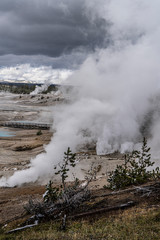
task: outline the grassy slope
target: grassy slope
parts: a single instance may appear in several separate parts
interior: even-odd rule
[[[57,240],[55,239],[72,240],[70,239],[76,240],[81,239],[86,240],[93,239],[124,240],[160,240],[160,210],[154,209],[140,208],[134,208],[121,212],[117,215],[113,215],[109,217],[104,217],[104,216],[99,219],[94,219],[74,221],[69,221],[67,224],[67,230],[64,232],[60,230],[60,222],[50,222],[41,224],[35,228],[31,229],[25,231],[10,235],[6,235],[2,232],[5,231],[1,229],[0,239],[7,240],[11,239],[24,240]]]

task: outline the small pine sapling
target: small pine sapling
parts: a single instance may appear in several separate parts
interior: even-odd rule
[[[160,175],[159,168],[155,168],[157,169],[151,171],[151,170],[147,169],[155,164],[151,160],[151,154],[149,153],[150,149],[147,145],[147,141],[144,137],[142,146],[140,151],[133,151],[131,155],[125,155],[125,163],[121,165],[117,165],[116,169],[110,173],[108,180],[111,189],[119,189],[134,184],[141,184],[151,179],[156,179],[160,177]]]
[[[51,202],[55,202],[57,200],[62,197],[63,194],[67,192],[66,184],[65,181],[68,176],[69,167],[75,167],[76,163],[75,164],[76,159],[76,155],[74,152],[73,154],[71,150],[68,146],[68,148],[66,152],[64,152],[64,157],[62,163],[60,163],[58,164],[59,170],[56,172],[55,173],[56,175],[60,175],[62,183],[61,188],[63,188],[63,193],[61,189],[56,187],[52,187],[53,182],[51,180],[46,186],[46,191],[43,196],[43,199],[45,203]],[[79,179],[76,179],[75,184],[77,187],[78,180]],[[57,166],[55,166],[54,169],[57,169]]]
[[[74,152],[73,154],[71,150],[68,146],[68,148],[66,152],[64,152],[64,155],[63,162],[58,164],[60,169],[56,172],[55,173],[56,175],[60,175],[61,177],[63,190],[66,191],[66,185],[65,181],[68,176],[69,167],[72,166],[70,167],[75,167],[76,165],[76,155]],[[57,169],[57,167],[54,168]]]
[[[55,202],[58,198],[60,194],[59,192],[59,188],[55,187],[52,187],[53,182],[50,180],[48,184],[46,186],[46,191],[43,195],[44,202],[46,203],[52,201],[50,202]]]
[[[148,170],[148,168],[154,165],[154,162],[151,161],[151,154],[149,153],[150,149],[147,145],[147,141],[145,137],[143,140],[142,148],[141,146],[141,151],[133,151],[132,156],[132,161],[130,161],[132,171],[130,171],[130,174],[132,178],[135,178],[135,181],[139,183],[143,183],[145,182],[152,177],[152,173],[154,172]]]

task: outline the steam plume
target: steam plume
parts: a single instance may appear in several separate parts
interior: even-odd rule
[[[36,85],[35,90],[30,93],[31,96],[36,95],[43,92],[43,91],[47,91],[48,88],[51,84],[50,80],[46,80],[43,85],[40,86]]]
[[[160,4],[158,0],[153,2],[145,0],[135,1],[127,0],[123,0],[118,3],[116,0],[106,1],[100,1],[95,13],[95,1],[87,1],[86,6],[86,11],[93,11],[93,15],[100,14],[111,23],[110,30],[111,40],[112,44],[105,49],[97,49],[95,53],[89,56],[82,65],[68,80],[70,84],[75,85],[70,98],[70,103],[54,109],[54,127],[56,132],[50,143],[46,148],[46,153],[41,154],[31,161],[29,169],[17,172],[8,179],[1,178],[0,183],[1,186],[7,185],[11,186],[18,185],[27,182],[35,181],[40,178],[53,174],[53,165],[60,161],[64,152],[69,145],[74,152],[83,144],[89,142],[96,142],[96,146],[97,154],[104,154],[113,152],[117,150],[124,152],[128,150],[132,150],[138,142],[142,140],[143,133],[142,128],[148,126],[145,130],[149,139],[149,142],[154,152],[158,153],[160,141],[159,133],[160,125],[159,97],[160,91],[160,72],[159,67],[160,57],[159,53],[160,47],[160,31],[159,27],[160,19],[159,12],[160,8]],[[82,130],[87,130],[89,134],[84,136]]]

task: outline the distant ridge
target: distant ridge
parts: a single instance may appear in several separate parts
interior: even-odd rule
[[[13,82],[9,81],[6,81],[0,80],[0,85],[5,85],[20,86],[27,85],[30,86],[34,86],[36,85],[41,86],[45,84],[43,83],[29,82],[15,82],[11,81]],[[50,86],[57,86],[57,87],[62,85],[58,84],[50,84]]]

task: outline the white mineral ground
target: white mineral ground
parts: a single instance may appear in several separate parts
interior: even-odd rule
[[[10,132],[16,136],[8,137],[0,137],[0,177],[10,177],[15,171],[28,168],[31,158],[33,158],[40,153],[44,151],[44,145],[47,145],[50,141],[52,136],[54,137],[54,130],[42,130],[43,135],[37,136],[37,129],[28,129],[12,128],[0,127],[0,131]],[[58,96],[50,95],[38,95],[34,97],[29,95],[14,95],[5,93],[0,95],[0,124],[7,121],[28,121],[52,123],[54,116],[52,116],[52,107],[61,104],[61,100]],[[48,180],[47,178],[40,184],[39,182],[24,184],[22,186],[14,188],[8,188],[0,187],[0,223],[2,224],[15,218],[21,216],[24,212],[24,206],[28,201],[31,198],[39,200],[42,199],[43,194],[45,191],[45,185]],[[83,151],[76,154],[78,162],[76,167],[74,170],[74,176],[83,179],[87,172],[91,167],[93,162],[98,171],[96,179],[92,182],[90,187],[93,189],[102,187],[107,184],[106,177],[106,172],[112,170],[117,164],[122,163],[121,156],[117,154],[108,156],[97,156],[95,151]],[[54,184],[59,184],[59,179],[56,179],[53,175]],[[72,173],[69,180],[73,179]]]
[[[7,177],[11,176],[15,171],[27,168],[30,160],[40,153],[44,151],[44,145],[48,144],[52,136],[54,137],[53,130],[42,130],[43,135],[37,136],[37,129],[31,129],[11,128],[1,127],[0,131],[7,131],[16,136],[8,137],[0,137],[0,177],[4,176]],[[56,104],[61,104],[61,101],[56,101],[58,97],[52,94],[31,96],[29,95],[16,95],[1,93],[0,96],[0,123],[8,121],[30,121],[37,122],[52,123],[54,116],[52,118],[52,107]],[[97,185],[102,186],[107,183],[106,180],[106,173],[115,168],[116,164],[122,163],[121,156],[122,155],[114,154],[106,156],[97,156],[94,150],[86,151],[87,150],[77,153],[77,158],[78,162],[76,168],[70,171],[74,173],[70,175],[69,181],[73,179],[73,175],[83,180],[91,166],[98,168],[97,179]],[[58,181],[57,177],[53,176],[53,180]],[[45,179],[43,183],[44,185],[49,179]]]

